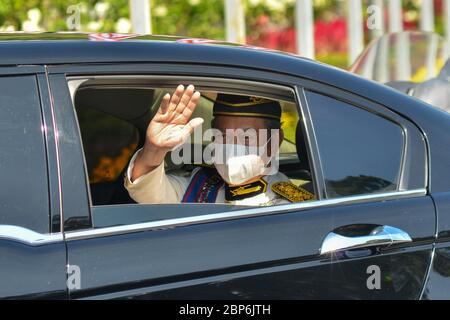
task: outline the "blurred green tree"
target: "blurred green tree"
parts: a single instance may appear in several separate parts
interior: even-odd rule
[[[131,31],[129,0],[0,0],[0,31],[71,31],[94,32],[115,32],[126,33]],[[224,15],[224,0],[151,0],[152,30],[154,34],[169,35],[216,39],[225,40]],[[294,16],[295,0],[243,0],[246,11],[246,32],[250,43],[295,52]],[[318,60],[346,68],[347,60],[345,46],[346,40],[345,29],[342,25],[346,15],[346,0],[314,0],[314,15],[316,22],[316,51]],[[403,0],[404,22],[406,28],[416,28],[420,0]],[[437,32],[442,33],[442,0],[435,0]],[[74,7],[79,11],[80,24],[74,28],[68,21]],[[363,0],[363,8],[366,9],[371,0]],[[340,34],[336,35],[337,25],[340,21]],[[338,42],[339,46],[331,44],[334,40]],[[334,34],[329,32],[330,27]]]

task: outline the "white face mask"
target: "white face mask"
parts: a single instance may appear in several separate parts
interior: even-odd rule
[[[263,147],[247,146],[236,144],[227,144],[215,143],[214,146],[215,153],[214,158],[214,164],[218,172],[225,182],[234,185],[238,185],[258,176],[265,175],[268,173],[269,169],[267,168],[262,156],[266,151],[267,142]],[[258,150],[264,150],[264,152],[258,152]]]

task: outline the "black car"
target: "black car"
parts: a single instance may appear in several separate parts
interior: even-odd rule
[[[110,298],[156,299],[450,299],[450,114],[388,87],[335,68],[296,56],[267,50],[212,41],[171,37],[41,33],[41,34],[0,34],[0,174],[3,184],[0,194],[0,298],[105,299]],[[204,95],[195,112],[206,120],[203,125],[208,128],[211,117],[211,103],[207,94],[221,92],[258,96],[281,101],[285,138],[279,155],[280,169],[294,184],[313,184],[315,200],[261,207],[247,207],[222,204],[136,204],[129,196],[124,186],[124,174],[133,153],[144,144],[145,130],[164,93],[174,89],[178,83],[192,83]],[[167,159],[166,170],[187,175],[195,165],[178,165]]]

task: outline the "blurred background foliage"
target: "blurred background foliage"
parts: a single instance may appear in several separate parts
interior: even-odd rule
[[[124,33],[131,32],[129,0],[0,0],[0,31],[72,31],[95,32],[115,32]],[[224,0],[151,0],[152,29],[154,34],[176,35],[225,40],[224,17]],[[295,52],[296,44],[294,22],[294,12],[295,0],[245,0],[247,43],[254,45],[291,52]],[[315,46],[317,60],[340,67],[347,68],[346,0],[314,0],[315,32]],[[420,0],[403,0],[404,29],[413,29],[417,27],[418,21]],[[70,30],[67,23],[68,7],[75,5],[80,9],[80,29]],[[442,34],[442,0],[434,0],[436,15],[436,31]],[[363,0],[364,12],[371,1]],[[370,40],[369,32],[366,32],[366,42]]]

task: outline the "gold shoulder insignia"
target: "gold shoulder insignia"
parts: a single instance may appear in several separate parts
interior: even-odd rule
[[[293,183],[284,181],[276,182],[271,185],[272,191],[286,199],[292,202],[300,202],[309,200],[314,199],[314,195],[305,189],[295,185]]]

